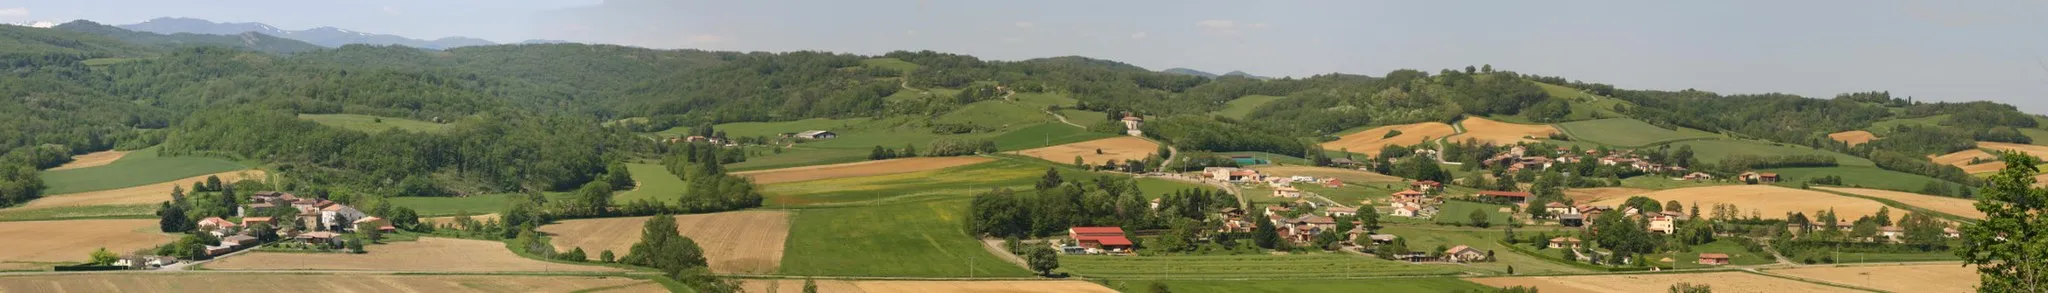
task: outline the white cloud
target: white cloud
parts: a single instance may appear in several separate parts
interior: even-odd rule
[[[1253,23],[1247,26],[1254,29],[1260,29],[1267,28],[1269,24],[1265,23]]]
[[[1026,21],[1020,21],[1014,23],[1014,26],[1020,28],[1031,28],[1035,26],[1035,23]]]
[[[1148,37],[1148,33],[1146,32],[1137,32],[1130,35],[1131,39],[1144,39]]]
[[[696,34],[688,37],[688,41],[695,43],[721,43],[730,40],[730,37],[711,34]]]
[[[0,8],[0,17],[15,17],[28,16],[30,13],[28,9],[24,8],[16,7],[18,8]]]
[[[1236,25],[1235,21],[1229,20],[1215,20],[1204,20],[1194,23],[1198,26],[1214,29],[1230,29],[1235,27]]]

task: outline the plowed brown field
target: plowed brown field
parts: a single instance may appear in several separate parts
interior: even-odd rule
[[[1143,160],[1158,151],[1158,144],[1141,138],[1128,136],[1115,137],[1020,151],[1018,153],[1022,155],[1035,157],[1057,163],[1072,163],[1077,156],[1087,163],[1093,165],[1100,165],[1111,160],[1123,161],[1128,160]]]

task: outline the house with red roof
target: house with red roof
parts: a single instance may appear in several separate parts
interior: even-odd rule
[[[1069,231],[1069,238],[1074,240],[1076,245],[1082,247],[1089,253],[1096,254],[1106,253],[1111,254],[1126,254],[1133,253],[1134,243],[1128,239],[1123,229],[1119,227],[1071,227]]]
[[[1533,195],[1527,192],[1511,191],[1480,191],[1477,196],[1484,197],[1489,197],[1502,199],[1518,204],[1523,202]]]

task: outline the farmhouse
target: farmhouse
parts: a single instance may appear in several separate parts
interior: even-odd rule
[[[1391,197],[1391,202],[1398,203],[1418,203],[1426,199],[1426,194],[1422,192],[1413,190],[1405,190],[1393,193]]]
[[[1209,167],[1204,169],[1203,174],[1207,179],[1218,181],[1231,182],[1254,182],[1261,181],[1261,177],[1258,171],[1254,170],[1226,167]]]
[[[1395,216],[1406,217],[1418,217],[1421,213],[1421,208],[1415,205],[1410,204],[1408,205],[1403,205],[1397,204],[1397,206],[1391,214]]]
[[[228,221],[219,217],[208,217],[197,222],[198,230],[212,232],[216,237],[231,234],[238,225],[234,222]]]
[[[383,232],[392,232],[396,230],[390,223],[388,220],[373,216],[369,216],[353,221],[351,229],[355,231],[363,231],[373,229]]]
[[[1132,253],[1133,243],[1125,235],[1124,231],[1119,227],[1072,227],[1069,231],[1069,237],[1080,247],[1084,248],[1087,253],[1096,254],[1123,254]]]
[[[1453,262],[1462,262],[1481,261],[1486,259],[1486,254],[1483,252],[1465,245],[1458,245],[1445,251],[1444,254],[1447,260]]]
[[[1689,180],[1693,181],[1710,180],[1714,179],[1713,175],[1701,172],[1692,172],[1681,177],[1680,180]]]
[[[1325,210],[1325,215],[1332,217],[1349,217],[1357,215],[1358,210],[1357,208],[1339,207],[1332,207]]]
[[[1484,197],[1488,197],[1500,199],[1519,204],[1524,202],[1528,198],[1533,195],[1527,192],[1507,191],[1480,191],[1477,196]]]
[[[1127,129],[1125,134],[1132,136],[1142,136],[1143,134],[1141,127],[1143,122],[1143,118],[1132,115],[1128,115],[1121,120]]]
[[[293,238],[309,245],[334,245],[339,244],[339,234],[332,232],[321,231],[317,232],[301,233]]]
[[[1412,189],[1417,190],[1425,192],[1433,191],[1442,188],[1443,184],[1439,182],[1431,180],[1421,180],[1410,184]]]
[[[1648,231],[1656,233],[1671,234],[1675,233],[1675,221],[1674,217],[1659,214],[1659,215],[1650,218],[1649,223]]]
[[[1549,248],[1557,249],[1562,248],[1578,248],[1582,242],[1581,239],[1574,237],[1560,237],[1549,240]]]
[[[1878,236],[1895,241],[1904,236],[1904,231],[1902,227],[1896,226],[1885,226],[1880,228]]]
[[[1760,173],[1751,171],[1753,172],[1745,172],[1740,174],[1736,179],[1753,184],[1769,184],[1778,182],[1780,178],[1779,174],[1775,173]]]
[[[1275,188],[1272,195],[1275,197],[1294,198],[1300,197],[1302,194],[1300,190],[1296,188],[1289,186],[1285,186],[1281,187]]]
[[[1557,216],[1559,224],[1568,227],[1579,227],[1584,225],[1584,220],[1587,215],[1585,214],[1566,214]]]
[[[1707,265],[1726,265],[1730,263],[1730,255],[1719,253],[1701,253],[1698,258],[1698,264]]]
[[[1575,215],[1579,213],[1577,209],[1563,203],[1557,202],[1552,202],[1545,205],[1544,211],[1553,217],[1560,217],[1564,215]]]
[[[797,133],[794,137],[805,139],[811,139],[815,140],[820,139],[828,139],[835,138],[837,134],[829,131],[819,130],[810,130]]]

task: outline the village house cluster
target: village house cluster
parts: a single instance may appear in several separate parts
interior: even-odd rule
[[[267,227],[281,239],[310,247],[337,248],[341,246],[344,234],[370,230],[395,233],[396,229],[388,220],[369,215],[350,206],[323,199],[299,196],[286,192],[265,191],[250,196],[250,204],[238,207],[234,216],[240,218],[239,222],[220,217],[207,217],[196,222],[196,231],[209,234],[221,241],[204,247],[207,256],[218,256],[262,245],[261,240],[255,236],[257,227]],[[138,255],[115,262],[115,266],[156,267],[178,263],[178,258],[163,256],[144,256]],[[293,215],[285,218],[266,216],[279,214]]]

